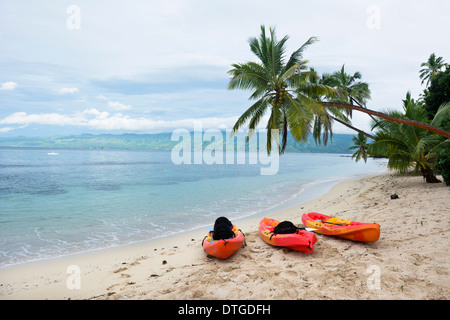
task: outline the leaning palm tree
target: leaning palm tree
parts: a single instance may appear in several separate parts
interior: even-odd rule
[[[341,103],[329,102],[320,102],[325,106],[340,108],[355,110],[369,115],[378,117],[382,119],[397,123],[400,123],[412,126],[436,133],[450,140],[450,132],[446,130],[436,126],[434,122],[430,124],[426,122],[422,121],[418,121],[396,116],[397,115],[387,113],[383,113],[378,111],[366,108],[359,106]]]
[[[430,125],[425,121],[418,121],[401,117],[400,118],[373,110],[368,109],[365,105],[371,94],[367,83],[360,81],[361,77],[360,73],[356,72],[352,75],[346,74],[344,69],[345,65],[343,65],[340,71],[335,72],[332,74],[323,76],[323,84],[331,86],[338,90],[339,95],[334,95],[326,101],[322,103],[327,110],[331,110],[334,108],[347,110],[346,114],[352,117],[352,110],[359,111],[369,115],[375,123],[377,120],[375,117],[398,123],[402,123],[424,129],[433,132],[450,139],[450,133],[441,127],[437,127],[433,121]],[[429,64],[433,66],[431,78],[443,67],[449,68],[449,65],[444,63],[442,58],[433,59],[434,53],[429,60]],[[364,135],[369,138],[373,139],[373,136],[355,127],[351,126],[349,119],[346,121],[340,121],[343,120],[334,118],[334,120]]]
[[[426,87],[428,87],[431,80],[441,69],[447,66],[442,57],[436,57],[435,53],[431,54],[427,61],[421,64],[422,65],[420,66],[424,68],[420,70],[420,77],[422,80],[422,85],[426,80]]]
[[[374,142],[371,145],[372,152],[388,157],[388,168],[394,170],[405,172],[409,170],[413,167],[415,172],[420,172],[427,182],[440,182],[436,177],[434,171],[434,163],[436,159],[436,153],[438,149],[448,146],[450,144],[450,140],[426,130],[416,127],[381,119],[373,126],[377,131]],[[426,114],[420,103],[413,100],[409,93],[404,101],[404,113],[396,112],[390,112],[389,114],[400,118],[404,118],[417,121],[426,121]],[[449,107],[443,105],[438,116],[445,116],[449,111]],[[442,119],[434,119],[436,123]]]
[[[334,95],[338,92],[331,87],[309,81],[315,75],[306,67],[307,61],[303,59],[303,51],[318,39],[312,37],[290,55],[289,59],[285,61],[285,44],[288,39],[287,35],[278,41],[274,29],[270,28],[270,35],[267,37],[265,27],[261,25],[261,34],[259,38],[251,38],[249,42],[251,50],[260,61],[234,64],[229,73],[232,77],[229,83],[229,89],[249,89],[253,91],[250,100],[257,100],[239,117],[233,128],[234,134],[248,122],[249,129],[254,129],[268,110],[270,114],[266,127],[268,136],[267,141],[267,152],[270,153],[272,149],[272,138],[276,141],[280,153],[284,152],[289,131],[296,141],[306,141],[310,131],[314,115],[324,107],[310,96],[319,95]],[[283,137],[279,146],[279,135]],[[249,130],[249,138],[252,130]]]

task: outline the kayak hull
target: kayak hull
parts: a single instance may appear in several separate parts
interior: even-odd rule
[[[274,235],[273,232],[274,228],[279,224],[279,221],[269,218],[265,218],[260,221],[259,229],[259,233],[262,239],[267,243],[274,246],[286,247],[292,250],[298,251],[309,254],[313,253],[313,245],[317,242],[317,238],[315,234],[311,232],[303,230],[299,230],[298,233],[288,234],[278,234]]]
[[[380,225],[376,223],[365,223],[341,219],[314,212],[303,214],[302,219],[303,224],[307,227],[316,229],[316,233],[337,237],[354,241],[365,242],[374,242],[378,241],[380,234]]]
[[[210,231],[203,241],[202,246],[206,253],[217,258],[222,259],[226,259],[232,255],[243,246],[245,238],[244,234],[240,230],[237,226],[233,225],[233,231],[235,235],[235,238],[228,239],[222,240],[213,240],[213,231]]]

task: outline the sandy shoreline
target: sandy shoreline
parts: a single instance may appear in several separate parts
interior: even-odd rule
[[[378,222],[381,226],[381,236],[378,242],[370,244],[359,243],[318,235],[313,254],[309,255],[271,246],[262,241],[257,231],[260,218],[235,223],[246,233],[247,245],[227,260],[223,261],[208,257],[201,247],[201,242],[207,231],[201,231],[150,243],[101,251],[54,261],[4,269],[0,270],[0,299],[243,299],[450,299],[450,188],[442,184],[426,184],[420,176],[402,176],[389,173],[381,175],[347,180],[336,185],[325,195],[301,205],[274,213],[270,217],[279,220],[290,220],[300,225],[302,213],[315,211],[341,218],[365,222]],[[400,199],[390,200],[392,193],[398,194]]]

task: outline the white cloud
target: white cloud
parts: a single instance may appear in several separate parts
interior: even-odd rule
[[[131,107],[130,105],[126,105],[122,103],[118,102],[109,101],[108,104],[111,108],[118,111],[129,110],[131,109]]]
[[[13,130],[16,128],[10,127],[3,127],[5,128],[0,128],[0,133],[5,133]]]
[[[160,132],[169,131],[180,128],[191,130],[194,126],[194,121],[201,121],[203,129],[216,128],[224,129],[231,128],[238,117],[231,117],[225,118],[213,117],[194,119],[185,119],[169,121],[161,120],[155,120],[143,117],[135,118],[120,113],[112,114],[94,109],[89,109],[69,115],[53,113],[31,114],[24,112],[16,112],[0,120],[0,124],[28,126],[33,124],[42,125],[53,125],[86,127],[97,130],[119,130],[149,132]]]
[[[60,90],[60,94],[68,94],[66,93],[72,94],[80,91],[79,90],[78,88],[63,88]]]
[[[25,112],[16,112],[5,118],[0,121],[0,124],[14,124],[27,125],[34,124],[57,125],[68,125],[75,122],[77,122],[81,119],[75,117],[67,116],[55,113],[39,114],[28,114]]]
[[[110,113],[103,111],[103,112],[93,108],[94,109],[87,109],[85,110],[80,114],[85,115],[91,115],[100,120],[108,118],[110,115]]]
[[[18,84],[17,83],[12,81],[7,81],[9,82],[5,82],[1,84],[0,90],[13,90],[17,88],[18,86]]]

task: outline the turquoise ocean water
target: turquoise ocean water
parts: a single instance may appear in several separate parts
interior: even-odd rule
[[[279,169],[276,175],[260,175],[261,164],[211,164],[173,164],[170,151],[86,150],[14,149],[0,149],[0,267],[8,266],[129,244],[141,241],[148,241],[212,226],[217,216],[227,216],[234,222],[244,218],[270,216],[270,212],[300,204],[326,193],[333,185],[342,180],[386,172],[386,161],[381,159],[355,163],[348,155],[328,154],[291,153],[282,155],[279,160]]]

